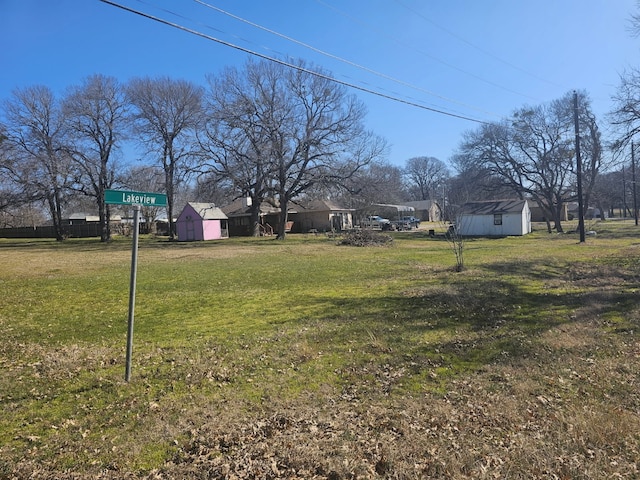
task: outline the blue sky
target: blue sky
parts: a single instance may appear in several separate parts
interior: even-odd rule
[[[640,38],[633,38],[628,31],[629,14],[639,11],[635,0],[272,0],[113,0],[118,3],[264,55],[301,58],[330,71],[338,80],[424,107],[417,107],[357,90],[351,90],[368,106],[367,127],[387,139],[390,145],[389,162],[401,166],[412,156],[433,156],[447,162],[466,131],[476,128],[477,123],[428,110],[433,109],[481,121],[494,121],[510,115],[517,108],[551,101],[575,89],[587,90],[604,128],[605,115],[612,107],[611,96],[616,90],[620,74],[630,67],[640,67]],[[249,54],[136,15],[96,0],[0,0],[0,99],[7,99],[14,88],[43,83],[59,94],[94,73],[114,76],[123,82],[135,76],[169,75],[205,85],[206,74],[214,74],[227,66],[243,66]],[[276,32],[279,36],[234,18],[230,14]]]

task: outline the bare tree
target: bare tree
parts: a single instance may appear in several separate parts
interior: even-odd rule
[[[434,200],[438,198],[437,191],[443,187],[449,175],[448,170],[444,162],[434,157],[421,156],[408,159],[404,169],[404,175],[413,198],[417,200]]]
[[[456,174],[448,179],[445,186],[441,202],[443,218],[452,221],[456,218],[456,212],[458,208],[468,201],[475,201],[509,197],[514,192],[508,187],[494,174],[490,168],[482,163],[479,158],[475,157],[472,152],[454,154],[451,161]],[[467,134],[465,142],[473,137]]]
[[[190,193],[191,197],[201,202],[214,203],[217,205],[224,205],[232,202],[235,197],[234,185],[227,179],[219,177],[212,173],[200,176],[192,187]]]
[[[39,207],[40,202],[32,199],[29,195],[25,194],[25,185],[13,181],[16,180],[14,173],[15,169],[13,163],[15,160],[11,152],[12,147],[7,137],[7,128],[0,122],[0,228],[7,228],[25,226],[34,226],[43,223],[44,219],[44,215]],[[18,176],[19,181],[22,177]]]
[[[562,231],[562,209],[565,202],[575,198],[576,169],[575,165],[573,109],[573,94],[568,94],[560,99],[541,106],[520,108],[510,119],[497,123],[482,125],[477,131],[467,135],[462,145],[461,152],[463,156],[474,159],[475,163],[488,170],[491,176],[500,180],[501,185],[508,188],[521,198],[528,197],[534,199],[554,222],[554,227],[558,232]],[[588,139],[584,154],[589,157],[584,168],[589,171],[590,177],[595,181],[601,158],[600,138],[594,116],[590,112],[590,107],[586,94],[580,94],[580,105],[583,120],[581,135]],[[550,222],[547,229],[551,230]]]
[[[77,165],[79,190],[84,194],[95,198],[98,210],[101,241],[111,241],[110,210],[104,199],[105,190],[111,188],[115,181],[117,166],[113,156],[125,133],[127,104],[121,87],[115,78],[101,75],[93,75],[84,80],[80,86],[72,87],[64,101],[63,105],[67,124],[69,152]]]
[[[455,272],[462,272],[465,267],[464,260],[465,242],[465,238],[461,235],[457,226],[452,224],[448,226],[444,236],[451,247],[454,254],[455,259],[456,263]]]
[[[149,155],[157,158],[164,172],[164,181],[167,197],[167,213],[169,221],[169,239],[174,241],[176,234],[175,226],[173,222],[176,190],[182,181],[186,179],[191,172],[192,164],[197,155],[196,142],[196,131],[201,120],[203,88],[183,80],[174,80],[167,77],[161,77],[156,79],[142,78],[130,80],[127,89],[127,96],[133,107],[134,131]]]
[[[640,131],[640,70],[635,68],[623,73],[620,78],[620,83],[613,97],[614,105],[614,109],[609,115],[610,121],[616,130],[616,139],[614,147],[617,149],[621,149],[627,146],[631,141]]]
[[[46,205],[53,223],[56,239],[63,240],[65,235],[62,224],[63,203],[71,183],[71,174],[69,158],[63,144],[64,124],[59,105],[50,89],[43,86],[35,86],[16,90],[11,98],[4,103],[3,110],[5,119],[4,140],[2,144],[3,160],[0,165],[4,177],[17,187],[12,193],[13,203],[27,204],[36,201],[43,201]]]
[[[364,106],[353,96],[347,95],[346,89],[336,84],[320,71],[314,72],[301,61],[295,69],[272,63],[248,61],[243,73],[233,69],[228,69],[220,80],[211,82],[210,119],[207,138],[208,150],[215,160],[214,169],[221,175],[232,180],[242,194],[252,196],[254,214],[268,195],[274,195],[280,207],[278,238],[285,239],[289,202],[317,185],[343,182],[385,152],[385,144],[363,128]]]
[[[640,69],[636,68],[631,68],[620,75],[620,83],[613,97],[614,104],[614,108],[610,115],[610,121],[618,130],[614,148],[620,150],[627,146],[640,130]],[[635,37],[640,37],[640,13],[636,12],[631,14],[629,18],[628,29],[629,33]],[[636,7],[640,11],[640,0],[636,0]]]
[[[631,35],[635,37],[640,37],[640,13],[635,13],[630,15],[629,19],[628,30]],[[636,5],[640,10],[640,1],[636,1]]]
[[[244,73],[232,67],[225,69],[220,76],[216,77],[212,75],[208,76],[209,89],[206,99],[206,120],[200,142],[203,154],[208,157],[202,173],[216,180],[230,186],[230,190],[238,196],[251,198],[250,212],[253,236],[260,236],[260,209],[262,204],[272,192],[272,154],[270,144],[270,131],[274,129],[281,114],[277,86],[277,78],[266,78],[260,73],[264,66],[249,62]]]
[[[274,66],[283,79],[285,104],[287,114],[279,131],[275,131],[271,136],[276,165],[276,190],[280,204],[280,217],[278,238],[284,239],[289,202],[316,184],[343,182],[374,161],[380,158],[386,150],[386,143],[366,130],[363,123],[366,113],[364,105],[353,95],[348,95],[345,87],[336,84],[329,79],[327,73],[320,70],[314,70],[317,74],[308,73],[312,70],[300,61],[299,66],[305,70],[295,70]],[[361,149],[368,143],[375,147],[371,149]]]
[[[626,194],[625,190],[628,189],[624,176],[624,169],[623,169],[600,174],[597,178],[592,194],[593,203],[600,211],[601,219],[607,211],[610,216],[614,216],[614,209],[618,208],[622,216],[626,216]],[[633,197],[629,195],[630,200]]]
[[[356,208],[361,208],[377,203],[397,204],[404,200],[403,192],[402,169],[385,161],[377,161],[372,163],[365,168],[360,170],[351,180],[348,185],[349,192],[353,200],[353,206]]]

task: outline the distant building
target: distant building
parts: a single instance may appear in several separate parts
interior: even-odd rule
[[[553,218],[547,218],[546,214],[538,202],[529,199],[528,202],[531,213],[531,222],[540,222],[553,221]],[[560,221],[565,221],[569,220],[569,211],[567,203],[563,203],[561,210],[561,216]]]
[[[291,216],[294,221],[293,230],[295,232],[305,233],[310,231],[325,232],[333,231],[338,232],[353,228],[353,209],[345,208],[331,201],[325,200],[315,200],[308,203],[301,204],[296,214]]]
[[[353,209],[344,208],[331,201],[323,200],[315,200],[308,202],[288,202],[288,219],[285,231],[295,233],[341,231],[353,228]],[[253,236],[253,227],[251,223],[251,204],[245,199],[238,199],[222,208],[229,218],[229,228],[231,236]],[[280,207],[278,201],[274,199],[267,199],[261,203],[259,214],[259,227],[261,235],[272,235],[277,233],[280,220]]]
[[[406,205],[413,207],[415,211],[413,215],[421,221],[428,222],[439,222],[443,220],[442,210],[438,202],[431,200],[423,200],[417,201],[406,202]]]
[[[591,220],[601,218],[604,213],[604,218],[608,218],[608,212],[602,212],[599,208],[595,207],[589,207],[584,210],[584,219]],[[570,219],[577,219],[579,216],[579,207],[578,202],[570,202],[567,206],[568,214]]]
[[[227,205],[221,207],[222,211],[228,216],[230,236],[253,236],[253,226],[251,223],[251,203],[249,198],[240,198]],[[277,201],[273,199],[268,199],[261,203],[258,217],[260,235],[267,236],[275,234],[278,230],[280,211],[280,207]],[[289,202],[288,215],[296,214],[298,210],[298,206],[292,202]],[[290,232],[294,222],[290,220],[285,231]]]

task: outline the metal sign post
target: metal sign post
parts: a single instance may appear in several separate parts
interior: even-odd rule
[[[134,319],[136,288],[140,214],[142,206],[165,207],[167,204],[167,196],[163,194],[143,192],[119,191],[113,190],[105,190],[105,204],[133,205],[134,209],[133,239],[131,263],[130,288],[126,353],[126,358],[125,381],[129,382],[131,377],[131,366],[133,342]]]
[[[132,355],[134,322],[135,300],[137,269],[138,253],[139,219],[141,207],[138,205],[134,205],[134,219],[133,240],[131,262],[130,287],[128,319],[127,341],[126,354],[126,360],[125,381],[129,382],[131,377],[131,361]]]

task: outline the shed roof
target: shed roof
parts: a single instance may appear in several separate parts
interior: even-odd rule
[[[468,202],[463,205],[460,211],[461,214],[482,215],[487,215],[513,213],[520,213],[524,208],[527,201],[518,199],[516,200],[502,200],[484,201]]]
[[[188,202],[188,205],[192,207],[200,217],[204,220],[213,220],[228,219],[227,215],[218,207],[214,203],[210,203]]]

